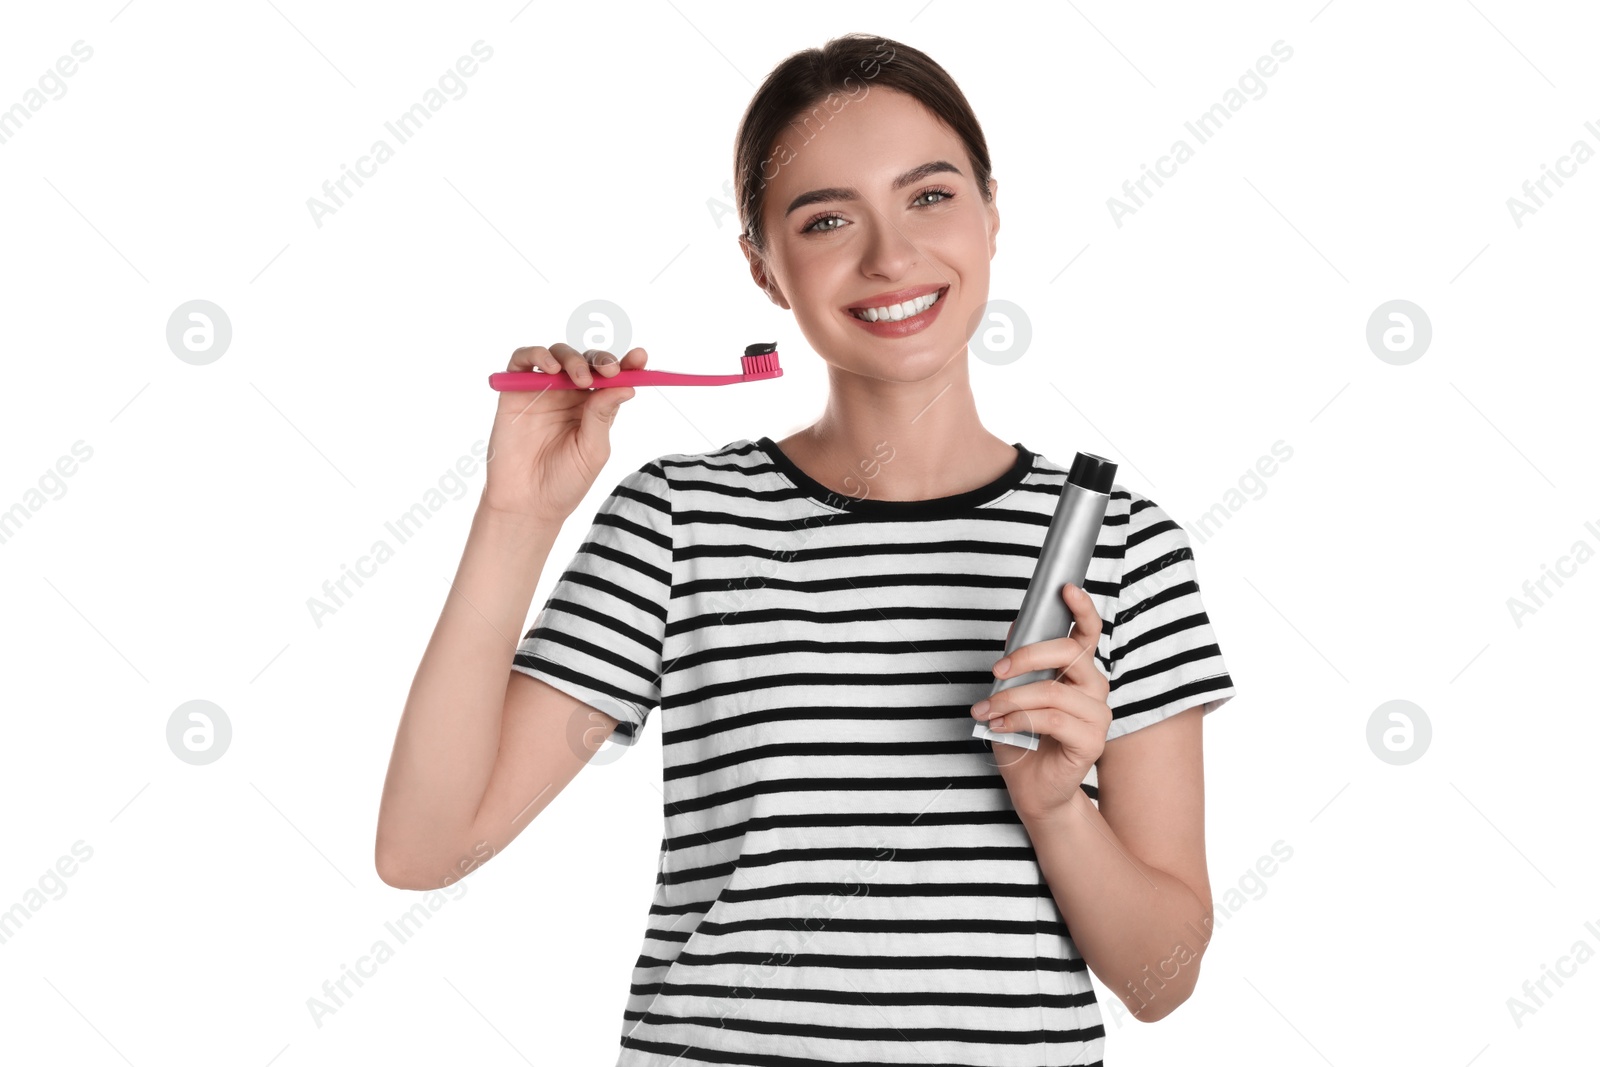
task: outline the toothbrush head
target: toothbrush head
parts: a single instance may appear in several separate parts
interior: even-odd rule
[[[753,380],[781,376],[776,343],[759,343],[747,346],[741,360],[741,369],[746,380]]]

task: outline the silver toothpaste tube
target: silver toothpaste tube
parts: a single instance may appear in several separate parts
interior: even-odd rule
[[[1060,590],[1067,583],[1083,585],[1108,505],[1117,464],[1092,453],[1077,452],[1040,550],[1039,558],[1005,649],[1006,656],[1026,645],[1070,635],[1075,622]],[[1038,748],[1038,734],[1023,730],[995,731],[982,721],[974,723],[972,736],[1033,749]],[[1046,668],[995,680],[990,692],[991,697],[1011,687],[1054,679],[1059,673],[1059,668]]]

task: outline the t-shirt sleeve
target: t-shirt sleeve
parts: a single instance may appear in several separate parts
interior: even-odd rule
[[[1236,694],[1202,601],[1193,553],[1186,532],[1149,498],[1132,491],[1121,578],[1113,605],[1108,704],[1113,714],[1108,741],[1198,705],[1208,715]]]
[[[599,508],[583,540],[517,648],[512,667],[620,720],[611,740],[632,745],[651,712],[659,705],[664,637],[670,595],[673,540],[670,488],[659,460],[653,460],[621,479]]]

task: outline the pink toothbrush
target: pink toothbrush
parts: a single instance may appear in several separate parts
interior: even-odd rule
[[[592,387],[710,385],[723,385],[777,378],[782,375],[776,343],[760,343],[748,345],[741,360],[742,374],[712,375],[679,373],[646,368],[622,370],[610,377],[595,372],[592,377]],[[576,385],[565,371],[555,373],[532,371],[528,372],[497,372],[489,375],[489,384],[495,391],[523,391],[553,389],[581,389],[587,387]]]

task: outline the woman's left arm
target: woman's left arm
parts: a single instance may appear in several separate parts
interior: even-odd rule
[[[1152,1022],[1170,1013],[1192,993],[1214,918],[1205,858],[1201,710],[1193,708],[1107,742],[1097,765],[1098,807],[1080,787],[1069,801],[1035,820],[1023,817],[1042,871],[1080,953],[1102,983],[1119,995],[1135,1018]]]

